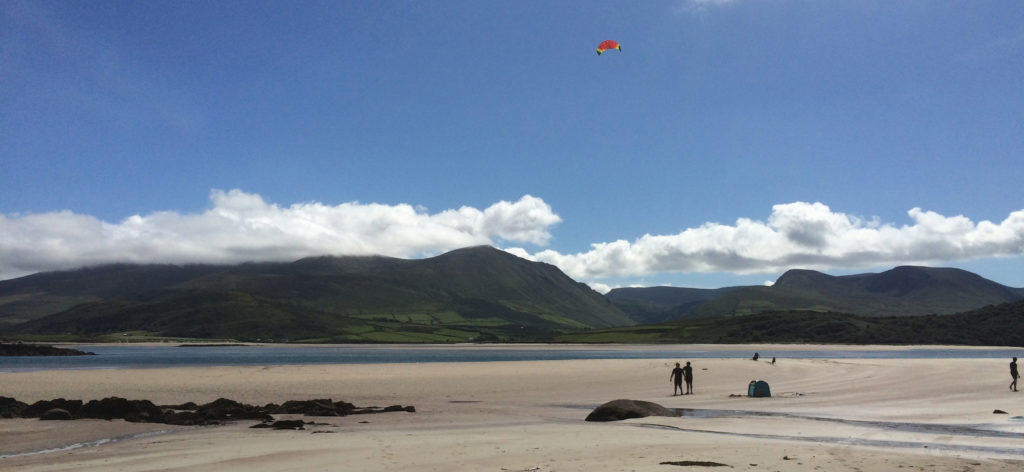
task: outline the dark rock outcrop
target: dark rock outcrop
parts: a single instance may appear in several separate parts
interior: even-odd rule
[[[132,400],[116,397],[110,397],[85,403],[80,400],[55,399],[41,401],[28,405],[13,398],[0,396],[0,418],[31,418],[71,420],[85,418],[112,420],[121,419],[132,422],[163,423],[177,425],[214,425],[236,420],[256,420],[273,429],[302,429],[302,420],[276,422],[271,414],[296,414],[308,416],[344,416],[356,414],[369,414],[404,411],[415,412],[415,407],[394,405],[383,408],[371,407],[360,408],[350,403],[328,399],[288,401],[281,405],[271,404],[263,406],[254,406],[223,398],[200,406],[191,401],[183,404],[158,406],[147,400]]]
[[[678,416],[675,412],[655,403],[638,400],[618,399],[606,403],[600,406],[593,411],[586,417],[586,421],[599,422],[616,421],[633,418],[641,418],[651,416],[661,416],[674,417]]]
[[[55,409],[62,409],[68,411],[72,416],[76,416],[84,403],[80,400],[67,400],[59,397],[58,399],[38,401],[24,408],[21,412],[19,416],[26,418],[39,418],[47,411]]]
[[[163,405],[162,407],[167,409],[176,410],[194,410],[198,409],[198,405],[195,403],[190,401],[179,405]]]
[[[204,416],[227,419],[254,419],[261,420],[265,419],[269,416],[269,412],[264,408],[256,406],[244,404],[233,400],[223,398],[219,398],[213,402],[197,407],[196,412]]]
[[[250,427],[253,428],[268,428],[276,430],[305,430],[304,426],[306,423],[301,420],[276,420],[278,421],[264,422]]]
[[[83,405],[78,413],[78,417],[110,420],[115,419],[122,419],[132,422],[163,422],[164,410],[147,400],[129,400],[118,397],[110,397],[100,400],[93,400]]]
[[[41,415],[39,419],[42,420],[58,420],[62,421],[69,420],[73,420],[71,413],[66,410],[59,408],[53,408],[55,409],[48,410]]]
[[[0,396],[0,418],[6,418],[8,419],[20,417],[22,412],[28,407],[28,405],[13,398]]]
[[[352,411],[348,414],[371,414],[389,412],[399,412],[397,411],[415,412],[415,408],[411,406],[392,405],[384,408],[374,407],[359,408]]]
[[[275,408],[271,408],[271,412],[277,414],[302,414],[308,416],[346,416],[356,409],[355,405],[344,402],[334,402],[330,399],[314,399],[316,400],[294,401],[288,401],[281,405]]]

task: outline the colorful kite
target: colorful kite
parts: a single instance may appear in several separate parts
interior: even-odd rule
[[[600,55],[604,52],[611,49],[615,49],[621,51],[621,47],[619,43],[613,40],[605,40],[598,45],[597,50],[597,54]]]

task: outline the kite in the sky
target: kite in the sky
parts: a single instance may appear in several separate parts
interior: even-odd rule
[[[605,40],[598,45],[597,50],[597,54],[600,55],[604,52],[611,49],[615,49],[621,51],[621,47],[619,43],[613,40]]]

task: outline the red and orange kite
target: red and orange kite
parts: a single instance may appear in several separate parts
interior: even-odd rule
[[[600,55],[604,52],[611,49],[615,49],[621,51],[621,47],[619,43],[613,40],[605,40],[598,45],[597,50],[597,54]]]

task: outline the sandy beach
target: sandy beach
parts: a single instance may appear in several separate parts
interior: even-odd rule
[[[329,397],[362,406],[413,405],[417,411],[360,416],[304,418],[318,423],[298,432],[251,429],[252,420],[214,427],[181,427],[96,420],[53,422],[25,419],[0,419],[0,469],[7,471],[266,471],[441,471],[464,470],[513,471],[658,471],[693,470],[822,471],[924,470],[933,471],[1018,471],[1024,469],[1024,393],[1009,392],[1008,359],[781,359],[773,366],[768,358],[757,362],[746,359],[642,359],[464,363],[229,367],[0,373],[0,394],[28,403],[62,397],[85,400],[116,396],[165,404],[211,401],[222,397],[254,404]],[[588,423],[583,420],[595,406],[619,398],[651,401],[670,408],[694,409],[681,417],[653,417],[606,423]],[[693,362],[695,395],[673,396],[669,373],[675,362]],[[758,378],[770,383],[773,398],[745,398],[747,383]],[[689,465],[687,461],[720,463],[729,466]]]

